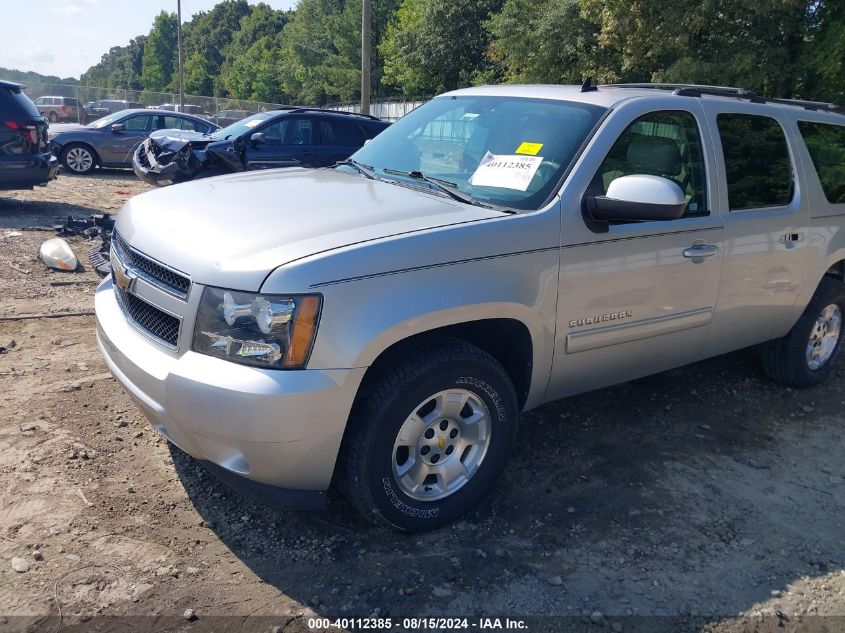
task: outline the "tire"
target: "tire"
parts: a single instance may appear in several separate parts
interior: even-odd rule
[[[498,362],[482,350],[459,339],[439,338],[422,345],[408,347],[395,362],[377,375],[367,393],[353,408],[341,455],[341,484],[349,500],[364,517],[375,524],[402,532],[420,532],[435,529],[451,523],[478,503],[491,489],[506,463],[517,433],[519,408],[515,390],[506,372]],[[444,480],[443,473],[450,473],[450,479]]]
[[[61,160],[64,167],[74,174],[81,175],[91,174],[97,165],[98,159],[95,151],[89,145],[81,143],[72,143],[63,148],[61,154]]]
[[[790,332],[784,337],[764,344],[762,356],[764,371],[772,378],[787,385],[798,388],[806,388],[814,386],[825,380],[833,370],[841,352],[843,335],[842,328],[845,311],[845,283],[830,277],[824,277],[804,312]]]
[[[55,111],[51,111],[48,118],[51,123],[56,123],[58,120],[58,116],[56,112]]]

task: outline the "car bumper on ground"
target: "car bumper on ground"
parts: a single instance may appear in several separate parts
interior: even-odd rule
[[[0,156],[0,190],[30,189],[36,186],[45,186],[57,177],[59,170],[59,163],[55,156],[48,154],[27,156],[13,155]]]
[[[225,482],[275,505],[290,509],[311,510],[323,507],[348,415],[365,369],[272,371],[243,366],[189,351],[180,354],[164,349],[140,333],[126,319],[116,299],[111,280],[107,278],[96,291],[97,344],[110,369],[158,432],[189,455],[209,463]]]

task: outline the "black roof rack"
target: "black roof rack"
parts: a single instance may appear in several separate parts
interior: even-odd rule
[[[354,112],[315,107],[301,106],[295,106],[285,105],[274,109],[279,110],[295,112],[321,112],[325,113],[347,115],[361,117],[373,120],[380,121],[380,119],[372,115],[365,115],[360,113]]]
[[[832,103],[803,100],[765,97],[756,92],[734,87],[714,86],[687,84],[659,83],[631,83],[627,84],[608,84],[604,87],[671,90],[673,95],[693,97],[699,97],[706,95],[737,98],[747,100],[753,103],[769,103],[799,107],[809,110],[831,112],[845,115],[845,108]]]

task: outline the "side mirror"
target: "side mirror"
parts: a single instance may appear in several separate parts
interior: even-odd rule
[[[261,132],[257,132],[252,134],[250,138],[252,144],[255,145],[266,143],[266,137],[265,133]]]
[[[673,220],[681,218],[685,211],[686,203],[684,193],[676,183],[663,177],[650,175],[630,175],[617,178],[611,183],[605,196],[585,196],[584,203],[585,210],[594,221],[605,223],[611,221],[650,221]]]
[[[120,133],[124,131],[125,129],[125,125],[121,123],[116,123],[111,126],[111,131],[114,133]]]

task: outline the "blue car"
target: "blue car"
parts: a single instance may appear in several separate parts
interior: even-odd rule
[[[52,126],[50,130],[50,143],[54,154],[70,173],[82,175],[91,173],[97,166],[108,167],[131,168],[133,155],[137,147],[153,132],[166,129],[206,134],[217,130],[218,126],[202,118],[184,113],[153,109],[127,109],[106,116],[86,125],[69,124]]]
[[[255,114],[210,134],[184,132],[156,132],[139,146],[133,159],[133,167],[137,176],[149,184],[161,186],[222,174],[253,170],[287,167],[326,167],[345,159],[389,126],[387,122],[371,116],[306,107],[289,106],[276,110]]]
[[[29,98],[22,93],[23,85],[6,81],[0,81],[0,190],[31,189],[36,186],[44,186],[58,175],[59,163],[51,153],[48,144],[48,123]]]

